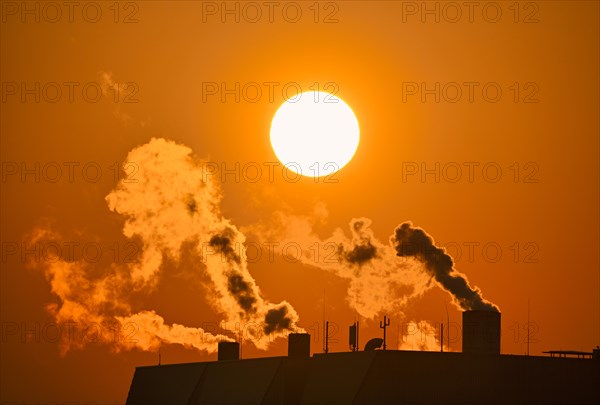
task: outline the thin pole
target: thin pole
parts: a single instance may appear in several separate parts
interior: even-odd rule
[[[326,320],[325,300],[326,300],[325,288],[323,288],[323,331],[324,335],[323,340],[323,349],[326,354],[327,352],[327,335],[326,328],[327,328],[326,321]]]
[[[327,320],[325,324],[326,325],[325,330],[325,349],[324,351],[327,355],[328,351],[328,335],[329,323]]]
[[[450,328],[449,315],[447,307],[447,305],[445,305],[445,307],[447,318],[447,351],[450,352]]]
[[[529,329],[530,325],[530,299],[528,296],[527,315],[527,356],[531,355],[530,354],[529,339],[530,341],[530,333]]]

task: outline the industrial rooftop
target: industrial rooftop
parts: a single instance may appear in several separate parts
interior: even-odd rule
[[[288,356],[250,359],[239,359],[239,344],[235,342],[219,342],[218,361],[208,362],[137,367],[127,398],[127,405],[148,404],[192,405],[201,404],[237,405],[256,404],[316,405],[321,404],[357,405],[384,404],[395,405],[412,404],[600,404],[600,357],[596,348],[593,358],[500,355],[500,314],[481,311],[468,311],[463,314],[463,352],[438,352],[383,350],[373,350],[382,343],[380,339],[370,346],[372,350],[316,354],[310,357],[310,334],[290,334],[288,341]]]

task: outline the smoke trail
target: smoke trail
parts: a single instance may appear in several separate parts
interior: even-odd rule
[[[414,257],[424,264],[425,268],[445,290],[452,294],[457,304],[464,310],[479,310],[498,311],[498,307],[492,303],[483,299],[481,292],[477,287],[470,287],[466,276],[456,271],[452,259],[443,248],[436,247],[433,240],[422,228],[413,227],[411,222],[405,222],[396,228],[391,240],[399,257]]]
[[[320,204],[311,216],[301,216],[280,212],[276,213],[274,219],[267,224],[256,225],[248,228],[248,232],[254,233],[263,243],[277,244],[282,247],[291,244],[299,245],[302,255],[299,259],[304,264],[325,270],[348,282],[347,303],[364,318],[374,319],[385,310],[401,315],[409,302],[421,295],[431,287],[431,276],[421,271],[419,267],[397,257],[392,246],[381,243],[372,233],[370,220],[366,218],[355,218],[350,221],[350,237],[341,229],[335,229],[329,238],[322,239],[314,231],[316,222],[324,218],[324,209]]]
[[[59,257],[49,257],[47,261],[37,262],[31,261],[27,264],[31,267],[41,266],[50,285],[52,293],[58,297],[59,302],[47,305],[47,309],[59,325],[70,332],[62,334],[59,347],[61,355],[65,355],[71,348],[82,348],[89,342],[111,344],[114,351],[136,347],[142,350],[155,350],[161,342],[180,344],[209,352],[216,351],[217,341],[233,339],[221,334],[213,335],[201,329],[175,324],[165,326],[164,319],[153,311],[142,311],[133,315],[128,296],[132,290],[134,282],[129,268],[113,265],[105,268],[100,276],[93,277],[97,269],[85,260],[67,261]],[[60,245],[64,238],[49,225],[43,227],[35,228],[27,238],[27,244]]]
[[[135,340],[117,342],[117,348],[155,349],[161,341],[214,352],[218,340],[231,340],[228,336],[211,334],[201,329],[177,325],[165,325],[163,318],[150,309],[134,313],[129,302],[133,292],[140,293],[153,291],[158,283],[164,254],[177,263],[184,247],[189,248],[199,259],[197,268],[191,269],[199,275],[202,271],[208,274],[215,298],[208,303],[223,316],[225,322],[242,325],[252,323],[263,327],[247,329],[246,341],[251,340],[259,349],[267,349],[270,339],[261,339],[265,335],[288,331],[299,332],[303,330],[297,326],[298,315],[292,306],[285,301],[275,304],[264,300],[258,287],[248,270],[245,252],[241,249],[245,241],[244,235],[222,215],[219,208],[221,194],[217,184],[207,180],[200,161],[194,158],[189,148],[164,139],[153,138],[149,142],[130,151],[126,159],[137,168],[134,178],[123,178],[114,190],[106,196],[109,209],[122,215],[125,219],[123,234],[129,238],[137,238],[143,246],[140,262],[129,265],[112,264],[97,277],[93,277],[98,271],[85,262],[69,262],[58,260],[44,264],[45,274],[60,302],[48,308],[58,321],[96,322],[102,324],[118,322],[123,329],[130,324],[137,328]],[[33,233],[30,239],[61,238],[49,230],[43,228]]]
[[[349,282],[347,300],[350,306],[365,318],[372,319],[384,312],[395,312],[402,317],[408,303],[420,296],[432,287],[432,278],[453,296],[455,302],[461,309],[474,309],[499,311],[495,305],[483,299],[479,289],[470,287],[466,277],[454,269],[452,259],[444,250],[435,246],[432,239],[421,228],[413,228],[409,222],[401,224],[390,238],[390,243],[385,245],[376,238],[371,229],[371,220],[364,218],[355,218],[350,221],[350,238],[340,229],[336,229],[331,237],[322,239],[313,231],[317,224],[310,216],[301,216],[279,212],[268,225],[254,226],[248,229],[264,241],[275,240],[284,244],[293,243],[301,245],[303,254],[301,258],[303,263],[328,271]],[[320,254],[314,257],[315,246],[319,246]]]
[[[193,158],[190,148],[162,139],[153,139],[148,143],[129,152],[127,160],[138,165],[137,182],[121,181],[116,189],[106,197],[111,210],[118,212],[126,217],[124,232],[126,236],[138,235],[151,251],[167,252],[175,258],[179,257],[183,242],[195,243],[197,253],[201,256],[219,298],[211,303],[215,309],[223,313],[227,322],[265,324],[271,322],[266,319],[272,304],[265,302],[256,283],[248,271],[246,256],[242,248],[246,237],[221,214],[219,207],[221,195],[215,183],[207,180],[201,162]],[[286,316],[270,329],[276,331],[290,330],[299,332],[297,325],[298,315],[288,302],[277,304],[286,308]],[[267,342],[259,340],[260,336],[252,336],[257,347],[266,348]]]
[[[193,348],[211,353],[217,350],[218,341],[234,341],[230,337],[219,334],[215,335],[205,331],[201,328],[193,328],[178,324],[168,325],[164,325],[164,319],[153,311],[142,311],[129,316],[119,316],[115,317],[122,327],[135,336],[132,340],[125,337],[122,340],[121,345],[129,349],[136,348],[144,350],[155,350],[159,347],[161,342],[181,345],[188,348]]]
[[[368,228],[370,224],[370,221],[363,219],[354,219],[350,225],[353,232],[353,244],[351,250],[347,251],[344,250],[344,245],[340,244],[338,248],[340,256],[348,263],[353,264],[362,265],[377,257],[377,247],[371,243],[372,234]]]

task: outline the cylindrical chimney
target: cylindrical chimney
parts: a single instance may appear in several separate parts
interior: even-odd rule
[[[288,357],[310,357],[310,334],[304,333],[290,333],[288,336]]]
[[[239,352],[240,346],[238,342],[232,342],[222,341],[218,343],[218,361],[229,360],[239,360]]]
[[[501,312],[477,310],[472,311],[467,311],[463,312],[462,353],[486,354],[500,354]]]

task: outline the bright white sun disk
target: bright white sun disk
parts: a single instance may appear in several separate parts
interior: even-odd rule
[[[277,111],[272,121],[270,136],[272,146],[277,157],[288,169],[300,174],[311,177],[317,177],[329,175],[339,170],[351,160],[358,146],[359,140],[359,127],[358,122],[351,108],[341,99],[331,94],[323,92],[310,91],[300,94],[293,98],[286,101]]]

